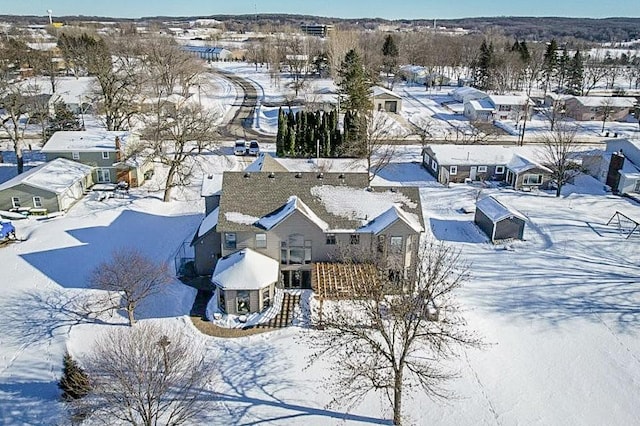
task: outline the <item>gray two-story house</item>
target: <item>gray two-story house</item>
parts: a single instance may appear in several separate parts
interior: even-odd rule
[[[92,131],[59,131],[54,133],[42,149],[47,161],[59,158],[67,158],[93,167],[93,182],[98,183],[115,183],[124,181],[133,187],[141,185],[152,168],[152,164],[149,158],[141,154],[132,155],[132,152],[139,150],[139,138],[137,134],[126,131],[90,130]]]
[[[232,314],[262,311],[273,299],[276,287],[288,289],[310,289],[314,280],[313,264],[320,262],[344,262],[345,253],[356,256],[360,253],[375,253],[384,259],[390,273],[409,276],[415,268],[420,235],[424,230],[418,189],[414,187],[369,187],[367,173],[265,172],[225,172],[223,177],[219,208],[207,215],[199,229],[200,243],[194,245],[196,261],[210,262],[213,257],[222,256],[215,263],[212,280],[221,310]],[[219,253],[211,253],[209,244],[201,236],[220,239]],[[260,274],[253,270],[250,259],[264,272]],[[265,280],[265,275],[275,279]]]

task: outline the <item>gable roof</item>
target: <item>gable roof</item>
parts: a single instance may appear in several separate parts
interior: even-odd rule
[[[11,188],[19,184],[23,184],[58,194],[62,193],[75,183],[84,178],[91,173],[93,167],[63,158],[59,158],[46,163],[42,164],[14,177],[0,185],[0,190]]]
[[[546,172],[551,173],[552,171],[548,168],[543,165],[528,158],[524,156],[515,153],[507,165],[508,169],[517,174],[525,172],[532,169],[540,169]]]
[[[379,216],[395,204],[417,223],[423,222],[418,187],[369,187],[368,175],[364,173],[264,172],[249,173],[241,172],[224,172],[218,227],[219,232],[255,231],[275,226],[291,214],[294,210],[299,211],[325,231],[329,230],[351,232],[367,224],[371,220]]]
[[[508,147],[496,145],[470,145],[438,144],[436,145],[428,145],[425,149],[434,155],[436,160],[439,164],[444,166],[453,165],[506,165],[512,157],[514,152],[513,147]]]
[[[255,161],[254,161],[245,168],[245,172],[257,172],[261,171],[276,172],[283,172],[287,171],[287,168],[270,155],[264,152],[260,152]]]
[[[476,208],[483,212],[493,223],[496,223],[507,218],[516,217],[524,221],[525,219],[523,215],[516,211],[506,206],[491,196],[488,196],[476,202]]]
[[[518,105],[523,106],[527,101],[527,97],[519,95],[489,95],[489,99],[490,99],[494,106],[497,105]]]
[[[469,100],[468,103],[475,111],[494,111],[495,109],[494,104],[489,101],[489,99],[485,98],[483,99],[475,100]]]
[[[123,148],[132,135],[132,132],[124,131],[90,130],[92,131],[61,131],[55,132],[40,151],[45,153],[50,152],[112,152],[116,151],[115,138],[119,137]]]
[[[278,281],[279,277],[279,262],[269,257],[250,249],[246,248],[245,249],[235,252],[218,260],[211,279],[211,282],[227,290],[231,289],[236,290],[258,290]]]
[[[220,195],[222,187],[222,173],[208,174],[203,180],[201,188],[201,197],[207,197],[216,195]]]
[[[630,108],[634,106],[638,101],[634,98],[630,97],[588,96],[572,96],[566,100],[574,99],[578,103],[584,106],[593,107],[604,107],[602,106],[625,108]]]
[[[357,230],[357,232],[378,234],[399,220],[403,222],[418,233],[425,231],[424,230],[423,226],[417,221],[415,217],[410,216],[394,204],[391,208],[381,214],[368,223]]]
[[[377,97],[383,95],[390,96],[394,98],[401,99],[401,96],[387,89],[380,86],[373,86],[371,89],[371,96],[373,97]]]

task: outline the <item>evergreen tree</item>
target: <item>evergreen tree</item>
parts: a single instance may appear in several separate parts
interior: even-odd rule
[[[345,56],[338,71],[338,93],[343,96],[342,105],[343,108],[357,114],[365,114],[372,109],[372,103],[370,99],[370,92],[371,82],[365,71],[360,55],[352,48]]]
[[[557,43],[553,38],[547,46],[543,59],[543,75],[545,82],[544,88],[545,92],[548,90],[551,83],[556,76],[558,61],[557,52],[558,48]]]
[[[476,86],[481,89],[488,90],[492,88],[493,69],[495,60],[494,55],[494,49],[492,43],[488,44],[484,39],[480,47],[480,54],[476,66]]]
[[[579,50],[577,50],[570,62],[569,67],[569,72],[568,85],[569,93],[577,96],[582,94],[582,90],[584,77],[584,61],[581,54]]]
[[[276,141],[276,154],[278,157],[282,157],[285,151],[284,146],[284,140],[288,123],[287,116],[284,112],[280,106],[278,114],[278,127]]]
[[[557,81],[557,86],[559,89],[564,87],[568,82],[569,72],[571,59],[568,54],[566,47],[564,47],[562,53],[558,58]]]
[[[387,79],[389,82],[389,88],[393,87],[389,79],[390,75],[396,73],[398,62],[399,51],[394,39],[392,35],[388,34],[385,38],[382,50],[383,58],[383,63],[385,71],[387,75]]]
[[[87,395],[90,390],[90,384],[89,379],[86,373],[75,361],[68,352],[65,352],[63,359],[63,374],[57,386],[63,391],[63,399],[68,401],[81,398]]]

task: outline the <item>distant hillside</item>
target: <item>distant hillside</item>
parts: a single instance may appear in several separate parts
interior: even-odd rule
[[[458,27],[477,32],[496,30],[515,38],[533,40],[548,40],[552,38],[560,39],[570,37],[593,42],[620,42],[640,39],[640,18],[629,18],[619,17],[598,19],[584,18],[549,17],[480,17],[478,18],[448,19],[437,20],[437,25],[452,28]],[[297,26],[303,23],[333,24],[352,28],[373,29],[379,24],[398,25],[405,27],[418,26],[432,26],[434,21],[429,19],[413,20],[387,20],[380,18],[347,19],[302,15],[280,14],[223,15],[180,17],[146,17],[134,20],[100,17],[78,16],[54,17],[58,21],[70,23],[77,21],[126,22],[160,22],[183,23],[200,18],[215,19],[224,22],[227,28],[238,30],[248,30],[257,25],[284,25]],[[25,24],[47,24],[47,17],[0,15],[0,20]]]

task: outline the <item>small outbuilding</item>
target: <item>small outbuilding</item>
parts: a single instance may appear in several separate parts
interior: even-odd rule
[[[490,238],[493,243],[501,240],[512,239],[523,239],[525,219],[521,214],[507,207],[492,197],[486,197],[476,202],[476,209],[474,221],[479,228]]]
[[[275,285],[279,277],[279,261],[247,248],[223,257],[217,263],[211,281],[215,287],[218,300],[218,306],[220,310],[228,314],[244,315],[259,312],[271,306],[275,293]]]
[[[374,86],[371,90],[370,98],[374,106],[374,110],[379,111],[383,111],[395,113],[400,113],[402,108],[402,98],[398,95],[390,90],[379,86]]]

